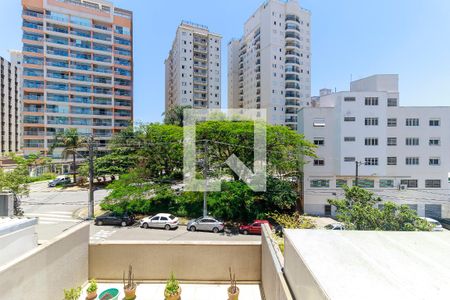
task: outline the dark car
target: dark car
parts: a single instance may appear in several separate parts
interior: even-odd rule
[[[113,225],[125,227],[134,224],[134,217],[130,215],[120,215],[112,213],[105,213],[95,219],[95,225],[101,226],[104,225]]]
[[[252,224],[248,225],[243,225],[239,227],[239,232],[245,235],[250,234],[261,234],[261,225],[264,224],[268,224],[270,227],[270,225],[269,221],[265,220],[255,220]]]
[[[445,218],[437,220],[441,223],[442,227],[448,230],[450,230],[450,218]]]

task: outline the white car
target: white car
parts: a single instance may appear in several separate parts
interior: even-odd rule
[[[324,227],[325,229],[330,230],[345,230],[345,225],[341,223],[331,223],[333,224],[329,224]]]
[[[421,219],[426,220],[426,221],[434,226],[432,230],[433,231],[443,231],[443,227],[442,227],[441,223],[440,223],[436,220],[431,218],[425,217],[421,217]]]
[[[170,214],[166,213],[160,213],[156,215],[143,218],[140,222],[140,226],[145,229],[150,228],[159,228],[169,230],[178,228],[179,223],[179,219],[176,217]]]

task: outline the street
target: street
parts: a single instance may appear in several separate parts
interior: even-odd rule
[[[47,188],[47,182],[38,182],[30,185],[30,192],[29,197],[22,197],[22,207],[24,211],[24,215],[28,217],[39,217],[39,221],[36,230],[40,241],[50,240],[72,226],[82,221],[73,216],[75,212],[82,208],[87,207],[88,199],[88,191],[84,190],[75,191],[58,188]],[[94,194],[96,203],[99,203],[107,194],[107,190],[97,190]]]
[[[22,198],[22,207],[24,211],[24,215],[28,217],[39,217],[39,221],[36,229],[40,242],[44,242],[53,238],[60,234],[69,228],[83,221],[77,218],[76,214],[79,210],[87,207],[88,199],[88,191],[84,190],[79,190],[55,188],[47,188],[47,182],[34,183],[30,185],[30,196]],[[259,241],[261,236],[241,235],[228,235],[224,233],[220,233],[216,234],[207,232],[188,232],[185,226],[181,226],[175,230],[146,229],[140,228],[138,224],[128,227],[102,226],[95,226],[91,221],[91,242],[100,242],[106,240],[141,240],[164,241]],[[94,194],[95,198],[96,205],[108,194],[108,190],[96,190]]]

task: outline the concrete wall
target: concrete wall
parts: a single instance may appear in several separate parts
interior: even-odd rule
[[[302,258],[296,250],[289,238],[285,234],[285,242],[284,255],[285,259],[284,268],[284,274],[295,299],[311,300],[330,299],[325,293],[323,289],[314,277],[314,276],[304,262]]]
[[[262,281],[262,288],[264,295],[267,300],[292,300],[293,298],[285,279],[282,268],[282,254],[276,252],[280,250],[273,246],[273,242],[270,235],[271,234],[268,225],[263,225],[263,232],[261,245],[262,251],[261,273]]]
[[[0,258],[0,266],[4,266],[3,265],[37,247],[37,237],[34,225],[18,230],[12,232],[8,234],[0,235],[0,247],[1,251]]]
[[[133,266],[136,280],[167,280],[172,270],[177,279],[188,281],[229,281],[229,266],[236,274],[236,279],[240,281],[261,281],[261,244],[257,242],[192,242],[128,241],[105,241],[98,244],[90,244],[89,251],[89,277],[101,280],[122,280],[122,272],[127,270],[129,263]]]
[[[8,264],[0,267],[0,294],[2,299],[31,299],[35,300],[62,299],[64,295],[62,290],[82,285],[87,281],[88,275],[88,263],[89,223],[84,223],[79,225],[75,226],[48,243],[40,246],[30,251],[24,255],[12,261]]]

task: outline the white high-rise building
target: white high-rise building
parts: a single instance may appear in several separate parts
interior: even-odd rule
[[[310,20],[311,16],[310,12],[300,7],[298,0],[268,0],[251,16],[245,24],[243,37],[239,40],[231,40],[228,46],[228,108],[243,108],[266,109],[268,122],[272,124],[285,124],[294,129],[297,127],[297,112],[300,107],[309,105],[311,85],[311,48],[310,33],[311,27]]]
[[[316,153],[318,157],[313,159],[304,166],[304,209],[307,214],[328,215],[334,214],[333,208],[328,205],[327,199],[343,198],[342,185],[352,186],[356,184],[356,168],[358,167],[358,185],[374,192],[384,200],[408,205],[417,211],[420,216],[438,218],[450,216],[449,174],[450,170],[450,130],[450,107],[413,107],[399,106],[398,75],[376,75],[351,82],[350,91],[323,93],[320,98],[320,107],[304,107],[299,112],[299,132],[318,146]]]
[[[11,63],[0,56],[0,156],[1,156],[7,153],[20,151],[21,147],[21,138],[20,121],[22,101],[21,92],[21,68],[20,61],[16,60],[16,56],[13,51],[11,54],[12,59]]]
[[[211,33],[206,26],[196,24],[189,22],[183,21],[177,30],[175,39],[168,57],[165,62],[165,107],[166,111],[170,108],[177,105],[190,106],[194,108],[220,108],[221,104],[221,41],[222,37],[219,34]]]

